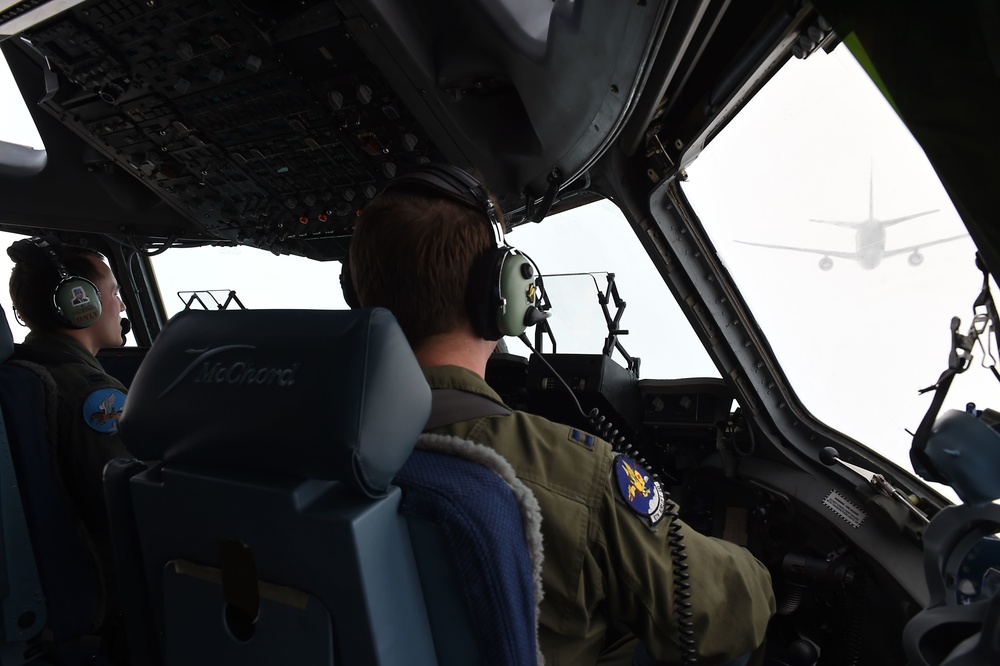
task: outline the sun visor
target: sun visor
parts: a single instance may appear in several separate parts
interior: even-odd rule
[[[401,329],[389,311],[377,308],[347,311],[279,310],[207,312],[189,311],[176,316],[166,325],[135,376],[120,423],[122,438],[130,452],[140,459],[227,466],[303,478],[340,480],[373,497],[382,494],[408,456],[425,425],[430,409],[430,390]]]

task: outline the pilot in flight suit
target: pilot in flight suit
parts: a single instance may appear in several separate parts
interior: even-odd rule
[[[55,413],[50,416],[49,428],[57,448],[57,458],[62,477],[82,519],[89,528],[100,527],[107,531],[102,477],[104,466],[113,458],[132,458],[117,433],[117,423],[125,402],[127,390],[118,380],[107,374],[94,355],[72,338],[55,331],[31,331],[14,356],[14,360],[37,364],[46,370],[53,383],[47,390],[55,390]]]
[[[679,634],[674,606],[674,578],[669,529],[672,521],[662,489],[636,461],[615,454],[608,443],[582,431],[522,412],[468,418],[430,431],[463,437],[495,449],[512,465],[518,477],[530,488],[541,506],[544,555],[539,630],[539,645],[548,666],[631,662],[636,637],[654,660],[680,661]],[[525,278],[530,277],[518,253],[503,242],[502,216],[483,186],[469,174],[450,166],[430,165],[396,179],[360,213],[342,278],[346,300],[353,306],[386,307],[396,316],[432,389],[451,389],[480,396],[502,406],[501,398],[484,382],[486,362],[505,325],[496,317],[498,296],[509,306],[519,294],[495,294],[495,288],[509,283],[501,265],[509,260]],[[769,572],[745,548],[704,536],[681,525],[689,570],[694,637],[700,664],[721,664],[740,659],[761,645],[775,605]]]
[[[504,457],[533,492],[541,507],[544,556],[542,576],[545,594],[541,606],[539,638],[547,666],[597,663],[608,634],[623,626],[643,639],[646,649],[663,660],[679,662],[678,631],[673,610],[673,579],[668,530],[670,518],[665,515],[651,531],[648,519],[634,510],[616,480],[615,457],[607,441],[529,413],[514,411],[508,416],[486,416],[435,429],[433,433],[457,436],[488,445]],[[692,619],[700,663],[726,662],[755,649],[764,641],[764,631],[775,608],[768,571],[743,548],[721,540],[703,536],[684,525],[681,530],[691,572]],[[425,374],[432,389],[454,389],[482,396],[502,405],[501,399],[478,374],[458,366],[425,367]]]
[[[127,388],[105,371],[95,356],[100,348],[122,346],[124,338],[121,314],[124,310],[115,276],[101,254],[87,249],[62,246],[52,237],[18,240],[7,252],[15,262],[9,286],[16,314],[32,329],[14,355],[12,361],[34,372],[44,387],[47,409],[47,435],[54,450],[59,479],[94,548],[104,586],[106,606],[104,619],[96,617],[94,630],[105,635],[112,659],[124,645],[124,635],[109,638],[109,618],[117,614],[116,585],[110,535],[103,490],[103,468],[112,458],[132,458],[118,436],[118,420],[125,403]]]

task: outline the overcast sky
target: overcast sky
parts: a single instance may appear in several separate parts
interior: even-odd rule
[[[809,221],[813,219],[860,221],[868,219],[870,183],[874,183],[874,218],[885,220],[939,208],[937,212],[886,229],[886,249],[903,248],[964,234],[965,228],[922,151],[844,46],[830,55],[817,53],[805,62],[792,60],[688,169],[690,180],[684,187],[803,402],[817,417],[889,456],[907,470],[910,439],[905,429],[915,430],[931,398],[916,391],[933,383],[948,364],[951,316],[960,316],[964,334],[972,321],[972,304],[980,291],[983,276],[974,266],[975,248],[970,238],[920,248],[924,263],[911,267],[907,253],[885,258],[875,270],[865,270],[855,261],[834,258],[831,271],[819,270],[820,255],[742,245],[735,240],[852,252],[855,248],[855,230]],[[997,380],[980,365],[985,355],[976,348],[974,366],[954,383],[946,407],[962,408],[970,400],[981,408],[1000,404]]]

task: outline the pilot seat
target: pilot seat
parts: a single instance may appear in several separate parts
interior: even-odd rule
[[[535,663],[537,656],[538,559],[530,555],[521,506],[509,481],[491,469],[489,461],[464,459],[471,443],[437,442],[431,436],[414,452],[430,412],[431,392],[400,328],[388,310],[366,309],[350,311],[190,311],[172,318],[155,342],[135,377],[119,427],[131,453],[155,465],[116,459],[104,474],[132,662],[192,666],[199,664],[414,664]]]
[[[31,662],[67,666],[87,664],[107,664],[105,640],[96,633],[105,616],[107,598],[93,543],[73,509],[66,490],[50,459],[50,443],[46,431],[46,395],[55,392],[51,376],[40,366],[10,359],[15,347],[5,314],[0,307],[0,396],[0,584],[0,664],[12,666]]]

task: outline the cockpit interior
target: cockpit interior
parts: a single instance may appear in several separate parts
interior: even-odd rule
[[[1000,663],[999,436],[996,431],[998,318],[990,288],[1000,261],[1000,46],[1000,9],[991,3],[729,0],[440,0],[418,3],[397,0],[30,0],[0,3],[0,49],[12,76],[0,120],[0,231],[7,237],[49,236],[104,252],[119,276],[130,325],[130,345],[100,352],[102,365],[126,386],[145,380],[136,426],[150,458],[171,456],[197,467],[241,454],[227,444],[189,455],[184,432],[218,433],[229,443],[249,423],[266,423],[277,449],[305,437],[338,434],[326,420],[373,396],[422,405],[422,387],[394,385],[379,373],[399,341],[359,337],[340,315],[257,309],[211,251],[278,261],[256,270],[278,289],[307,293],[319,312],[322,292],[336,291],[358,213],[399,173],[441,161],[477,170],[503,209],[511,244],[539,233],[538,247],[564,251],[565,259],[537,262],[550,287],[554,315],[528,332],[537,354],[508,339],[490,359],[486,379],[507,404],[624,445],[656,474],[690,528],[747,547],[771,572],[778,609],[767,630],[765,664],[790,666],[878,664],[933,666]],[[355,362],[337,344],[371,345],[369,369],[276,404],[183,404],[163,381],[202,340],[169,325],[180,309],[233,313],[226,333],[201,325],[217,345],[245,325],[271,355],[300,345],[317,371]],[[886,148],[849,148],[836,132],[849,122],[835,101],[858,107],[841,89],[807,73],[787,83],[779,107],[762,107],[769,88],[793,69],[825,59],[836,73],[850,69],[905,134],[945,204],[902,189],[909,176]],[[133,664],[201,663],[214,652],[184,642],[215,617],[177,618],[172,605],[211,592],[211,570],[156,571],[164,596],[143,600],[155,613],[129,629]],[[467,663],[471,653],[426,644],[410,654],[352,651],[352,628],[330,632],[328,649],[300,653],[302,663]],[[44,602],[28,617],[8,594],[0,664],[47,663],[35,648],[45,633]],[[230,600],[226,621],[250,664],[283,650]],[[221,587],[237,591],[255,566],[236,541],[225,543],[221,555],[194,550],[182,560],[227,560]],[[972,275],[941,300],[952,316],[914,324],[909,313],[932,308],[928,292],[960,265]],[[907,417],[888,416],[904,396],[878,387],[918,357],[930,367],[906,385]],[[276,612],[282,629],[310,644],[329,617]],[[209,494],[192,479],[185,496],[133,489],[138,512]],[[372,623],[407,623],[406,611],[421,605],[419,589],[380,609]],[[147,553],[184,540],[182,522],[164,520],[162,534],[137,534]],[[40,143],[31,147],[4,134],[22,100]],[[239,522],[239,500],[266,511],[266,497],[234,488],[217,510]],[[258,610],[299,604],[292,589],[274,585],[255,598]],[[584,274],[588,301],[556,296],[561,272]],[[176,272],[209,271],[211,282],[173,285],[159,261],[177,260]],[[309,521],[281,526],[288,548],[309,549]],[[573,346],[574,310],[594,315],[592,342]],[[294,261],[318,271],[308,284],[283,275]],[[689,354],[705,359],[700,371],[662,369]],[[636,253],[616,267],[601,262],[627,243]],[[646,320],[667,308],[677,311],[673,329]],[[833,192],[817,195],[795,178],[811,175]],[[840,422],[867,410],[872,424],[854,430]],[[396,419],[390,412],[368,415],[346,428]],[[793,128],[808,114],[820,122],[810,136]],[[0,494],[6,527],[17,492]],[[911,351],[905,342],[925,331],[934,341]],[[339,449],[315,466],[350,464]],[[625,277],[629,262],[646,268],[643,279]],[[304,503],[318,485],[288,491]],[[987,376],[973,391],[961,373]],[[709,179],[709,167],[727,172],[725,184]],[[358,566],[358,587],[377,587]],[[274,361],[274,383],[292,368]],[[277,457],[250,465],[263,474]],[[898,443],[893,458],[879,439]],[[882,305],[861,305],[874,292]]]

